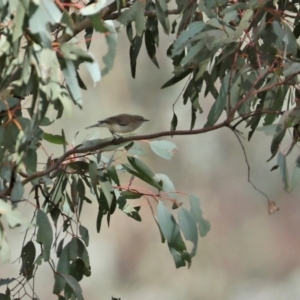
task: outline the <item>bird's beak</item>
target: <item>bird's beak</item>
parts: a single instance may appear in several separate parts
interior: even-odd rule
[[[149,121],[151,120],[145,119],[144,118],[143,122]]]

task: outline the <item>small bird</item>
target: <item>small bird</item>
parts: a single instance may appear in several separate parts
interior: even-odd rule
[[[120,137],[117,133],[127,133],[132,132],[142,125],[144,122],[149,121],[143,117],[138,115],[121,114],[119,115],[113,116],[106,119],[100,121],[96,124],[88,127],[85,129],[96,127],[107,127],[114,137],[116,135]]]

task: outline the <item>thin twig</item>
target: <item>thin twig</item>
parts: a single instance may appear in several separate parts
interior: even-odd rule
[[[247,167],[247,177],[248,183],[250,183],[253,188],[265,197],[268,201],[269,202],[270,200],[268,196],[263,191],[256,187],[256,185],[252,182],[251,177],[251,171],[250,166],[246,152],[245,148],[240,138],[240,137],[237,132],[233,128],[229,127],[234,133],[237,138],[240,145],[242,149],[244,157]]]

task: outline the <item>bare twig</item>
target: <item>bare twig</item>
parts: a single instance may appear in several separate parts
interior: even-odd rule
[[[237,138],[240,145],[242,149],[244,157],[247,167],[247,177],[248,181],[254,189],[263,195],[268,201],[269,199],[269,197],[263,192],[258,188],[256,186],[251,180],[251,171],[250,166],[247,155],[245,148],[241,140],[239,135],[238,134],[235,130],[232,130]]]

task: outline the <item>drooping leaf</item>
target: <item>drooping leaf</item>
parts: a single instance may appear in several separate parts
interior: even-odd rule
[[[37,216],[36,221],[38,228],[36,240],[37,242],[42,244],[43,246],[43,257],[46,262],[50,259],[50,252],[52,244],[53,238],[53,234],[52,227],[47,216],[44,211],[43,211],[39,209],[37,212]]]
[[[146,29],[145,34],[145,42],[146,48],[148,55],[157,68],[159,68],[159,66],[156,57],[156,45],[154,37],[152,32],[150,29]]]
[[[76,296],[76,299],[80,300],[84,300],[84,299],[82,295],[82,290],[78,282],[73,276],[66,274],[62,274],[64,273],[60,274],[62,276],[73,291],[75,296]]]
[[[143,35],[140,36],[136,35],[133,39],[130,48],[130,57],[131,73],[133,78],[135,78],[136,73],[137,59],[139,52],[141,48],[143,37]]]
[[[167,13],[168,8],[167,3],[165,0],[157,0],[155,1],[157,17],[162,26],[164,30],[165,34],[169,34],[170,30],[170,24],[169,19]]]
[[[300,157],[298,156],[295,163],[294,170],[293,168],[293,173],[291,178],[291,182],[289,188],[289,192],[293,191],[294,189],[297,185],[299,181],[300,177]]]
[[[179,225],[184,235],[185,239],[191,241],[194,245],[192,250],[190,254],[192,258],[194,256],[195,256],[197,250],[198,240],[198,236],[196,223],[192,215],[189,211],[184,208],[180,208],[178,217],[179,219]]]
[[[190,195],[190,204],[191,208],[190,210],[191,214],[198,225],[198,230],[201,237],[202,237],[206,236],[211,227],[209,221],[203,218],[203,213],[200,207],[199,197],[198,199],[198,197],[194,195]]]
[[[279,167],[280,172],[284,185],[284,190],[287,191],[289,190],[288,181],[289,180],[288,175],[287,167],[286,162],[286,156],[284,155],[279,151],[278,153],[277,160],[277,164]]]
[[[87,247],[88,247],[89,243],[89,233],[87,229],[87,228],[80,224],[79,228],[79,232],[83,241],[84,241]]]
[[[171,131],[176,130],[178,122],[178,119],[176,114],[175,113],[174,111],[173,116],[171,123],[171,127],[170,129]]]
[[[149,144],[154,153],[161,157],[165,159],[170,159],[173,157],[173,153],[176,148],[177,150],[177,146],[172,142],[164,140],[157,140],[153,141],[150,141]]]
[[[22,248],[21,257],[22,261],[22,265],[20,270],[20,274],[21,274],[28,280],[32,278],[33,277],[33,273],[35,266],[34,262],[36,253],[36,250],[33,242],[31,241],[30,241],[26,243],[26,245]]]
[[[11,200],[14,201],[20,201],[22,199],[24,192],[24,187],[22,183],[18,180],[14,183],[11,193]]]
[[[41,40],[45,47],[51,48],[51,37],[49,29],[48,30],[49,23],[52,24],[59,23],[61,19],[62,14],[59,10],[57,6],[52,1],[48,0],[40,0],[38,4],[37,8],[31,16],[30,15],[29,22],[30,32],[34,34],[38,34]]]
[[[165,192],[168,197],[168,198],[173,199],[177,199],[177,192],[175,188],[173,183],[167,175],[163,174],[155,174],[155,176],[158,180],[158,181],[162,182],[162,191]]]
[[[105,26],[108,31],[106,35],[105,33],[105,38],[108,46],[108,50],[106,55],[104,55],[102,59],[105,65],[105,68],[101,70],[102,77],[103,76],[105,76],[112,68],[113,67],[116,55],[117,43],[117,35],[116,30],[114,24],[112,20],[106,20],[105,22]]]
[[[93,3],[89,4],[86,6],[80,9],[80,11],[81,15],[86,16],[97,14],[105,5],[106,4],[106,0],[100,0],[102,1],[97,1]]]
[[[184,242],[181,236],[179,227],[175,220],[173,216],[163,204],[160,200],[157,209],[157,215],[158,223],[162,232],[164,236],[168,242],[169,250],[173,257],[176,267],[178,268],[186,265],[185,260],[190,264],[190,256],[186,251],[186,247]]]
[[[127,158],[130,164],[134,169],[135,170],[133,170],[126,165],[122,165],[125,170],[129,172],[133,175],[138,177],[139,178],[152,185],[160,190],[161,188],[160,184],[155,180],[155,175],[152,171],[145,163],[138,159],[133,157],[129,157]]]
[[[230,73],[228,73],[223,79],[222,85],[218,97],[212,106],[210,110],[208,115],[207,122],[204,127],[212,126],[215,124],[221,115],[224,109],[227,102],[229,87]]]
[[[67,142],[63,136],[59,135],[54,135],[49,133],[45,133],[44,131],[43,135],[43,139],[44,139],[50,143],[64,145],[68,144],[67,143]]]

